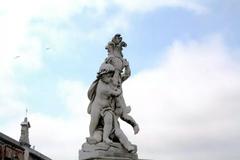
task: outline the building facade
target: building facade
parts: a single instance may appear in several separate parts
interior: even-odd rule
[[[15,140],[0,132],[0,160],[24,160],[24,155],[25,149],[21,146],[19,142]]]
[[[29,134],[28,129],[30,128],[30,124],[27,119],[27,117],[26,116],[24,120],[21,124],[21,133],[20,140],[18,141],[0,132],[0,160],[51,160],[50,158],[46,156],[32,148],[29,142]]]

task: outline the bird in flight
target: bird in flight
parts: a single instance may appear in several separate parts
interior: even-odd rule
[[[20,58],[20,56],[15,56],[14,59],[16,59]]]

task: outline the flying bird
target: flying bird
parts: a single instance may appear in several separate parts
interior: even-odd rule
[[[15,56],[14,59],[16,59],[20,58],[20,56]]]

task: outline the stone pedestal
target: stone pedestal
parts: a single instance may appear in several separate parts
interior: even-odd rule
[[[130,153],[119,143],[114,143],[113,145],[109,145],[105,143],[101,142],[102,143],[92,144],[85,143],[82,145],[82,149],[79,152],[79,160],[104,160],[102,159],[109,160],[138,160],[138,155],[135,153]],[[137,151],[137,148],[136,149]]]

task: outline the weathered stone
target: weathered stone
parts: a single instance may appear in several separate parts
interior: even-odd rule
[[[88,91],[88,97],[90,101],[89,105],[87,110],[91,117],[89,129],[90,137],[88,137],[86,142],[82,146],[82,150],[79,151],[79,160],[88,159],[131,159],[135,160],[138,159],[137,152],[137,146],[132,144],[131,143],[123,131],[120,127],[118,120],[120,119],[131,125],[135,134],[139,133],[139,127],[135,120],[129,115],[131,107],[126,105],[122,92],[122,83],[130,77],[131,73],[130,67],[128,61],[124,58],[122,53],[123,47],[126,47],[127,45],[122,39],[121,34],[116,34],[108,44],[106,48],[109,54],[100,67],[99,71],[97,74],[97,79],[93,82]]]
[[[79,160],[96,159],[113,159],[118,160],[116,159],[123,160],[137,160],[138,158],[137,154],[135,153],[130,153],[119,143],[114,144],[114,146],[109,145],[104,143],[92,144],[84,143],[82,146],[82,150],[79,151]]]
[[[21,124],[21,134],[20,139],[19,141],[21,145],[29,147],[31,146],[29,142],[29,128],[31,127],[29,121],[28,123],[27,117],[25,117],[23,122]]]

